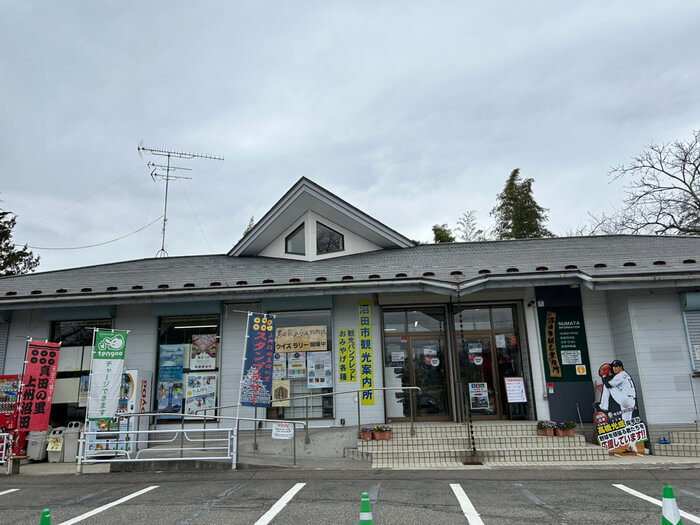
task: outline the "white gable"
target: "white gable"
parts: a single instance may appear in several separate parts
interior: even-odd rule
[[[306,178],[301,178],[253,227],[227,254],[234,256],[258,256],[281,257],[302,260],[315,260],[389,248],[402,248],[414,246],[413,242],[325,189]],[[318,221],[344,236],[344,250],[328,254],[316,255],[316,225]],[[305,255],[289,254],[285,252],[285,238],[303,223],[305,233]]]
[[[383,249],[377,245],[341,226],[311,211],[308,211],[286,230],[261,251],[259,252],[260,256],[285,258],[311,261]],[[324,254],[317,254],[316,235],[319,222],[344,236],[344,247],[342,251]],[[286,238],[302,224],[304,224],[305,246],[305,255],[299,255],[286,253]]]

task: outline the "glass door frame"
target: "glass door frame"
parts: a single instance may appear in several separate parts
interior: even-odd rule
[[[465,401],[465,395],[468,396],[468,386],[462,383],[460,363],[460,344],[464,339],[473,338],[488,339],[491,346],[492,357],[491,362],[495,403],[497,408],[496,414],[490,415],[476,414],[472,413],[472,420],[503,420],[509,418],[509,413],[504,412],[502,399],[505,394],[505,386],[498,366],[497,349],[495,345],[495,337],[499,334],[514,334],[518,339],[518,350],[521,356],[521,368],[522,366],[523,352],[527,353],[526,341],[523,339],[518,316],[518,303],[514,302],[506,303],[479,303],[475,304],[465,303],[452,305],[449,313],[453,321],[454,340],[453,345],[455,350],[454,359],[454,369],[453,380],[461,385],[462,399],[458,400],[458,405],[457,409],[463,417],[466,413],[468,397]],[[459,313],[460,309],[488,309],[490,329],[461,330],[459,325],[455,318]],[[512,311],[513,326],[509,328],[494,328],[494,320],[493,309],[508,308]],[[521,370],[523,377],[525,376],[525,370]]]
[[[387,338],[406,338],[409,365],[408,366],[409,382],[408,386],[415,386],[415,373],[413,359],[413,340],[440,340],[443,346],[445,402],[445,414],[437,416],[418,416],[418,395],[413,391],[404,391],[406,396],[412,396],[413,411],[416,421],[452,421],[454,405],[452,384],[453,372],[451,358],[452,348],[451,331],[449,317],[451,313],[445,304],[441,305],[425,305],[387,306],[382,309],[382,349],[384,353],[388,351],[385,342]],[[424,310],[438,309],[442,311],[444,318],[441,331],[408,331],[407,318],[408,312]],[[400,312],[404,314],[404,330],[393,333],[387,331],[383,314]],[[410,421],[410,416],[398,417],[387,415],[387,419],[393,422],[399,422]],[[392,391],[387,391],[384,397],[385,414],[388,414],[387,399]],[[382,358],[382,375],[386,373],[386,356]],[[386,383],[385,374],[382,381]]]
[[[444,371],[445,413],[441,415],[430,416],[426,415],[420,416],[418,410],[419,396],[423,393],[417,394],[415,390],[412,397],[413,411],[416,421],[452,421],[451,408],[452,405],[451,400],[449,380],[450,376],[450,368],[448,362],[447,355],[448,351],[446,334],[442,334],[433,332],[421,332],[419,333],[410,333],[406,335],[407,339],[407,347],[409,354],[409,370],[410,386],[416,386],[413,347],[414,341],[424,341],[437,340],[442,343],[443,351]],[[401,418],[392,418],[392,420],[401,420]],[[402,419],[408,421],[410,417]],[[406,394],[411,396],[410,391]]]

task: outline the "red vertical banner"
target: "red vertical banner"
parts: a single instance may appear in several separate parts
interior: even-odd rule
[[[21,403],[17,426],[19,431],[44,431],[48,429],[50,413],[55,386],[60,350],[60,343],[54,343],[31,341],[28,347],[27,358],[21,396]]]

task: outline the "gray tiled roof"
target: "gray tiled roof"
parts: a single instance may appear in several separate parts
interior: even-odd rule
[[[420,279],[427,271],[435,274],[429,279],[449,282],[466,281],[485,275],[479,271],[489,270],[491,275],[559,273],[572,265],[590,276],[618,275],[627,276],[683,272],[700,275],[700,237],[622,236],[579,237],[423,245],[404,249],[384,250],[312,262],[260,257],[233,257],[225,255],[192,256],[146,259],[11,277],[0,278],[0,304],[22,298],[44,298],[48,296],[63,296],[131,292],[140,286],[139,293],[152,294],[165,290],[227,288],[239,289],[247,285],[290,285],[290,279],[298,279],[300,284],[317,283],[317,278],[325,277],[329,283],[342,282],[350,276],[356,281],[375,279],[396,279],[397,273]],[[633,262],[636,266],[624,266]]]

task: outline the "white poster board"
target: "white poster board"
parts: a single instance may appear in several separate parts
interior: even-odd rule
[[[307,385],[309,389],[322,388],[332,388],[332,374],[333,376],[332,365],[331,352],[311,352],[307,353]]]
[[[287,359],[287,376],[289,379],[302,378],[306,378],[306,352],[296,352],[292,353],[289,353]]]
[[[469,391],[470,405],[472,410],[490,410],[490,402],[488,392],[488,386],[486,382],[481,382],[479,383],[469,383]]]
[[[507,400],[508,403],[526,403],[527,401],[523,377],[506,377],[504,379],[506,388]]]
[[[294,426],[292,423],[281,422],[277,423],[272,423],[272,439],[293,439],[294,435]]]

